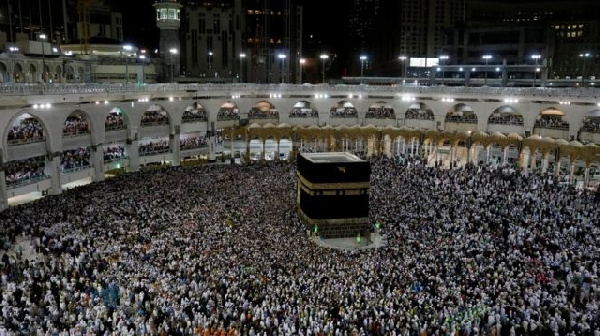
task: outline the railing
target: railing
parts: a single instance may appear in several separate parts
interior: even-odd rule
[[[405,120],[433,120],[435,119],[433,114],[431,115],[421,115],[405,116]]]
[[[10,140],[8,141],[8,145],[11,146],[21,145],[35,143],[43,142],[46,140],[45,137],[35,137],[37,138],[21,139],[16,139]]]
[[[92,167],[91,164],[86,164],[88,165],[74,167],[62,169],[61,167],[61,174],[67,174],[75,172],[82,170],[88,169]]]
[[[49,176],[41,174],[25,179],[21,179],[15,182],[6,182],[6,188],[10,190],[10,189],[14,189],[42,181],[50,178],[50,176]]]
[[[396,117],[394,113],[386,115],[378,114],[371,114],[367,113],[365,116],[365,118],[378,119],[396,119]]]
[[[105,131],[114,131],[123,130],[127,129],[127,125],[123,124],[120,125],[108,126],[105,125]]]
[[[446,116],[445,121],[445,122],[464,123],[476,124],[478,123],[477,119],[472,118],[468,118],[453,116]]]
[[[187,123],[200,122],[204,122],[208,121],[208,120],[207,116],[188,116],[184,115],[182,118],[182,123]]]
[[[317,93],[342,91],[362,92],[369,93],[388,92],[403,94],[432,94],[455,95],[490,95],[506,97],[517,96],[523,96],[547,98],[552,97],[569,97],[575,99],[595,99],[600,97],[600,89],[591,87],[567,88],[529,87],[476,87],[454,86],[407,86],[399,85],[395,86],[365,85],[329,85],[325,84],[313,85],[281,84],[252,84],[248,83],[230,84],[130,84],[69,84],[65,83],[47,84],[10,84],[0,84],[0,96],[49,95],[115,93],[130,93],[183,92],[195,92],[199,94],[206,92],[222,92],[227,93],[249,91],[297,91]]]
[[[555,130],[567,130],[567,132],[570,128],[570,125],[567,123],[556,124],[544,123],[537,122],[534,124],[534,128],[554,129]]]
[[[491,124],[498,125],[505,125],[522,126],[525,124],[524,123],[523,119],[511,120],[499,120],[493,119],[495,120],[489,119],[488,122],[488,124],[493,125]]]
[[[217,121],[237,120],[240,118],[239,115],[218,115],[217,117]]]
[[[167,118],[167,120],[148,122],[147,121],[145,122],[143,121],[140,123],[141,127],[149,127],[165,125],[169,125],[169,121]]]
[[[156,155],[160,154],[167,153],[171,150],[168,148],[166,148],[164,149],[155,150],[151,151],[143,152],[139,152],[139,156],[141,157],[148,156]]]
[[[107,159],[105,157],[104,162],[105,163],[109,163],[117,161],[124,160],[128,159],[128,156],[122,156],[122,157]]]
[[[581,131],[585,132],[594,133],[600,133],[600,127],[598,126],[588,125],[584,125],[581,127]]]
[[[67,132],[63,131],[63,138],[74,137],[83,135],[87,135],[90,134],[90,131],[88,130],[84,131],[73,131]]]

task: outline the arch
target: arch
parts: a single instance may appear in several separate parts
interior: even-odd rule
[[[523,116],[516,109],[509,105],[503,105],[494,110],[488,119],[488,124],[493,124],[516,125],[523,126],[524,120]]]
[[[357,117],[358,113],[356,109],[352,103],[344,100],[340,101],[330,109],[330,113],[331,117]]]
[[[129,122],[127,114],[124,110],[119,107],[115,107],[110,110],[105,119],[105,131],[110,131],[121,130],[126,129]]]
[[[316,109],[311,107],[311,103],[307,101],[299,101],[293,105],[292,109],[289,114],[289,117],[318,117],[318,112]]]
[[[142,127],[148,127],[160,125],[168,125],[170,122],[169,114],[164,107],[158,104],[151,104],[148,108],[142,115],[140,125]]]
[[[6,131],[6,135],[5,137],[7,145],[17,145],[36,142],[42,142],[46,140],[46,134],[49,134],[44,123],[36,116],[31,114],[28,112],[24,112],[15,116]]]
[[[279,113],[275,107],[271,102],[263,100],[256,103],[250,110],[248,114],[248,118],[269,118],[278,117]]]
[[[395,111],[391,105],[384,101],[378,101],[370,105],[366,113],[366,118],[390,118],[395,119]]]
[[[432,110],[427,104],[419,102],[420,103],[413,103],[405,112],[405,119],[430,120],[434,120],[434,115]]]
[[[198,102],[194,102],[194,103],[186,108],[182,116],[182,123],[187,123],[203,121],[207,121],[208,119],[206,111],[204,107]]]
[[[473,123],[477,124],[478,120],[477,116],[474,111],[470,106],[463,103],[460,103],[455,105],[447,112],[445,120],[446,122],[469,123]]]
[[[75,136],[83,134],[90,134],[90,118],[88,114],[84,111],[78,109],[72,112],[65,120],[63,127],[63,137]]]
[[[230,101],[227,101],[220,106],[217,116],[218,121],[239,119],[239,109],[235,103]]]
[[[589,132],[598,133],[600,132],[600,109],[596,109],[587,113],[586,114],[583,119],[583,125],[582,123],[581,131]]]
[[[569,130],[569,122],[564,119],[565,115],[563,111],[558,109],[554,107],[548,107],[540,112],[536,119],[534,127],[562,130]]]

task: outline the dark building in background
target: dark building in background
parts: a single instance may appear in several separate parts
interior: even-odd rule
[[[351,7],[349,18],[349,30],[352,56],[355,60],[351,75],[358,75],[360,70],[359,56],[364,55],[368,57],[363,69],[365,75],[382,76],[401,75],[403,65],[400,56],[413,57],[435,57],[439,56],[446,42],[444,38],[447,30],[464,24],[465,12],[465,0],[354,0]]]
[[[600,19],[597,15],[600,5],[599,1],[573,0],[550,0],[546,1],[524,0],[517,4],[499,0],[473,0],[468,3],[466,26],[446,31],[446,44],[443,49],[450,57],[450,64],[484,64],[483,55],[490,55],[489,64],[508,65],[531,64],[538,63],[549,80],[569,78],[594,77],[598,70],[597,65],[600,37]],[[524,73],[523,76],[536,76],[532,73]]]
[[[302,50],[302,10],[295,0],[221,0],[210,3],[197,1],[182,1],[180,39],[181,74],[188,80],[197,80],[214,81],[234,79],[245,82],[267,83],[296,82],[299,75]]]

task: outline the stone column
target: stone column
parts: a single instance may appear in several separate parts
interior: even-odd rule
[[[549,164],[549,154],[548,152],[544,152],[542,158],[542,168],[541,166],[542,173],[545,173],[548,168]]]
[[[574,181],[573,178],[574,176],[575,162],[570,162],[570,166],[569,179],[571,185],[572,185]]]
[[[276,141],[276,148],[275,157],[275,161],[279,161],[280,157],[280,139],[278,138],[273,139]]]
[[[139,144],[138,140],[128,140],[126,145],[127,149],[127,153],[129,154],[129,171],[131,172],[135,172],[139,171],[140,167],[139,148]]]
[[[530,157],[530,167],[532,171],[536,169],[537,153],[537,149],[532,151],[531,150]]]
[[[172,156],[172,166],[175,167],[181,166],[180,165],[181,160],[180,155],[180,135],[177,133],[173,134],[169,134],[169,146],[171,150]]]
[[[508,156],[509,146],[507,146],[503,148],[503,159],[502,164],[505,165],[507,164],[507,160]]]
[[[6,185],[6,178],[4,170],[0,170],[0,211],[2,211],[8,208],[7,188]]]
[[[560,175],[561,163],[560,157],[556,162],[555,164],[554,171],[554,176],[557,177]]]
[[[50,194],[54,195],[58,195],[62,193],[61,183],[60,166],[61,157],[59,152],[55,152],[48,155],[46,163],[46,167],[47,173],[51,178],[51,187]]]
[[[105,180],[104,167],[104,154],[102,145],[97,145],[92,147],[92,152],[90,153],[92,164],[94,171],[93,182],[99,182]]]
[[[216,160],[216,137],[211,131],[211,135],[212,136],[208,137],[209,151],[209,162],[215,162]]]
[[[589,179],[590,165],[586,162],[584,173],[584,188],[587,188],[589,185]]]

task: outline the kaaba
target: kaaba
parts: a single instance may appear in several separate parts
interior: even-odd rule
[[[316,233],[323,238],[334,238],[366,236],[370,235],[370,228],[368,220],[369,210],[369,195],[371,168],[369,162],[347,152],[330,152],[326,153],[299,153],[297,157],[297,197],[298,213],[311,232]]]

